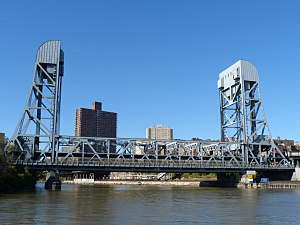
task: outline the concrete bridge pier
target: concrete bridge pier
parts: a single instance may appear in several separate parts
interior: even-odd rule
[[[237,187],[242,184],[247,186],[251,185],[250,186],[256,185],[257,179],[257,172],[254,170],[249,170],[242,173],[218,173],[217,176],[217,180],[218,186],[223,187]]]
[[[273,181],[284,180],[288,181],[292,179],[293,171],[263,171],[258,172],[254,170],[248,170],[241,173],[218,173],[217,176],[217,186],[222,187],[246,187],[244,188],[250,187],[254,188],[257,187],[258,183],[264,182],[266,181],[260,181],[263,179]],[[300,181],[300,168],[299,170],[294,172],[294,176],[293,179],[297,180],[298,177]]]
[[[237,186],[241,179],[243,174],[239,173],[217,173],[217,186],[222,187],[237,187]]]
[[[46,180],[45,185],[45,189],[50,190],[61,190],[61,183],[60,179],[59,174],[58,172],[47,172]]]
[[[298,165],[297,167],[296,165],[295,170],[293,173],[291,180],[294,181],[300,181],[300,168]]]

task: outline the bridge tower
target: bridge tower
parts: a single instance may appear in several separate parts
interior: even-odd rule
[[[218,87],[220,94],[221,133],[221,141],[236,143],[232,145],[232,150],[237,157],[240,157],[244,164],[248,165],[275,164],[285,164],[289,162],[274,143],[266,118],[261,98],[258,73],[254,65],[248,61],[240,60],[219,74]]]
[[[60,41],[47,41],[39,47],[36,57],[34,68],[33,78],[25,108],[14,132],[14,133],[7,146],[5,152],[10,154],[14,159],[27,160],[33,159],[37,160],[39,158],[37,157],[50,158],[53,163],[57,159],[59,140],[59,129],[60,113],[61,97],[62,79],[64,71],[64,54],[62,50]]]

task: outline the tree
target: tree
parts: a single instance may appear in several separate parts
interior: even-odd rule
[[[0,151],[3,152],[4,150],[4,146],[5,148],[6,141],[4,133],[0,133]]]
[[[4,157],[4,150],[6,143],[6,141],[4,133],[0,133],[0,171],[3,167],[4,161],[5,160]]]
[[[6,145],[7,141],[3,133],[0,133],[0,193],[3,192],[11,192],[19,190],[33,189],[35,188],[36,180],[35,174],[30,173],[30,172],[27,167],[9,165],[6,161],[4,154],[4,149]]]

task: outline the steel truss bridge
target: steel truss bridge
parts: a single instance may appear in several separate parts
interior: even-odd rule
[[[272,171],[277,170],[292,170],[288,163],[284,164],[277,159],[268,157],[252,157],[250,162],[246,163],[243,159],[242,148],[241,143],[175,140],[160,140],[138,139],[114,139],[68,136],[60,136],[60,148],[55,162],[51,162],[51,152],[45,151],[36,152],[37,159],[21,159],[20,155],[12,163],[25,165],[37,170],[85,171],[114,172],[112,171],[133,172],[174,172],[178,173],[187,172],[239,172],[247,170],[252,170],[261,171],[268,170]],[[260,144],[258,147],[260,152],[263,152],[264,145]],[[111,146],[116,146],[116,152],[110,152]],[[239,148],[239,151],[235,152],[231,150]]]
[[[242,172],[247,170],[266,171],[278,171],[293,170],[294,166],[278,148],[273,142],[262,105],[259,89],[258,75],[256,69],[250,62],[241,60],[219,74],[218,87],[220,91],[221,141],[217,142],[178,140],[155,140],[145,139],[85,137],[60,135],[59,129],[62,80],[64,73],[64,54],[62,50],[60,41],[48,41],[39,48],[36,59],[34,70],[33,80],[25,108],[14,133],[5,149],[7,160],[12,164],[25,165],[34,170],[83,171],[91,171],[110,172],[114,171],[143,172]]]

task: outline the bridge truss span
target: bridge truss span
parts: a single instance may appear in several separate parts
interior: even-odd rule
[[[40,155],[35,159],[25,160],[20,153],[19,158],[15,154],[13,162],[46,169],[52,166],[66,170],[77,167],[81,170],[106,171],[128,171],[163,172],[186,171],[188,172],[227,171],[251,169],[291,169],[289,165],[284,166],[280,163],[265,163],[265,159],[258,157],[250,163],[246,163],[243,159],[241,152],[243,147],[240,143],[176,140],[156,140],[142,139],[116,138],[98,138],[70,136],[60,136],[58,156],[55,164],[51,160],[51,152],[43,151],[35,152]]]

